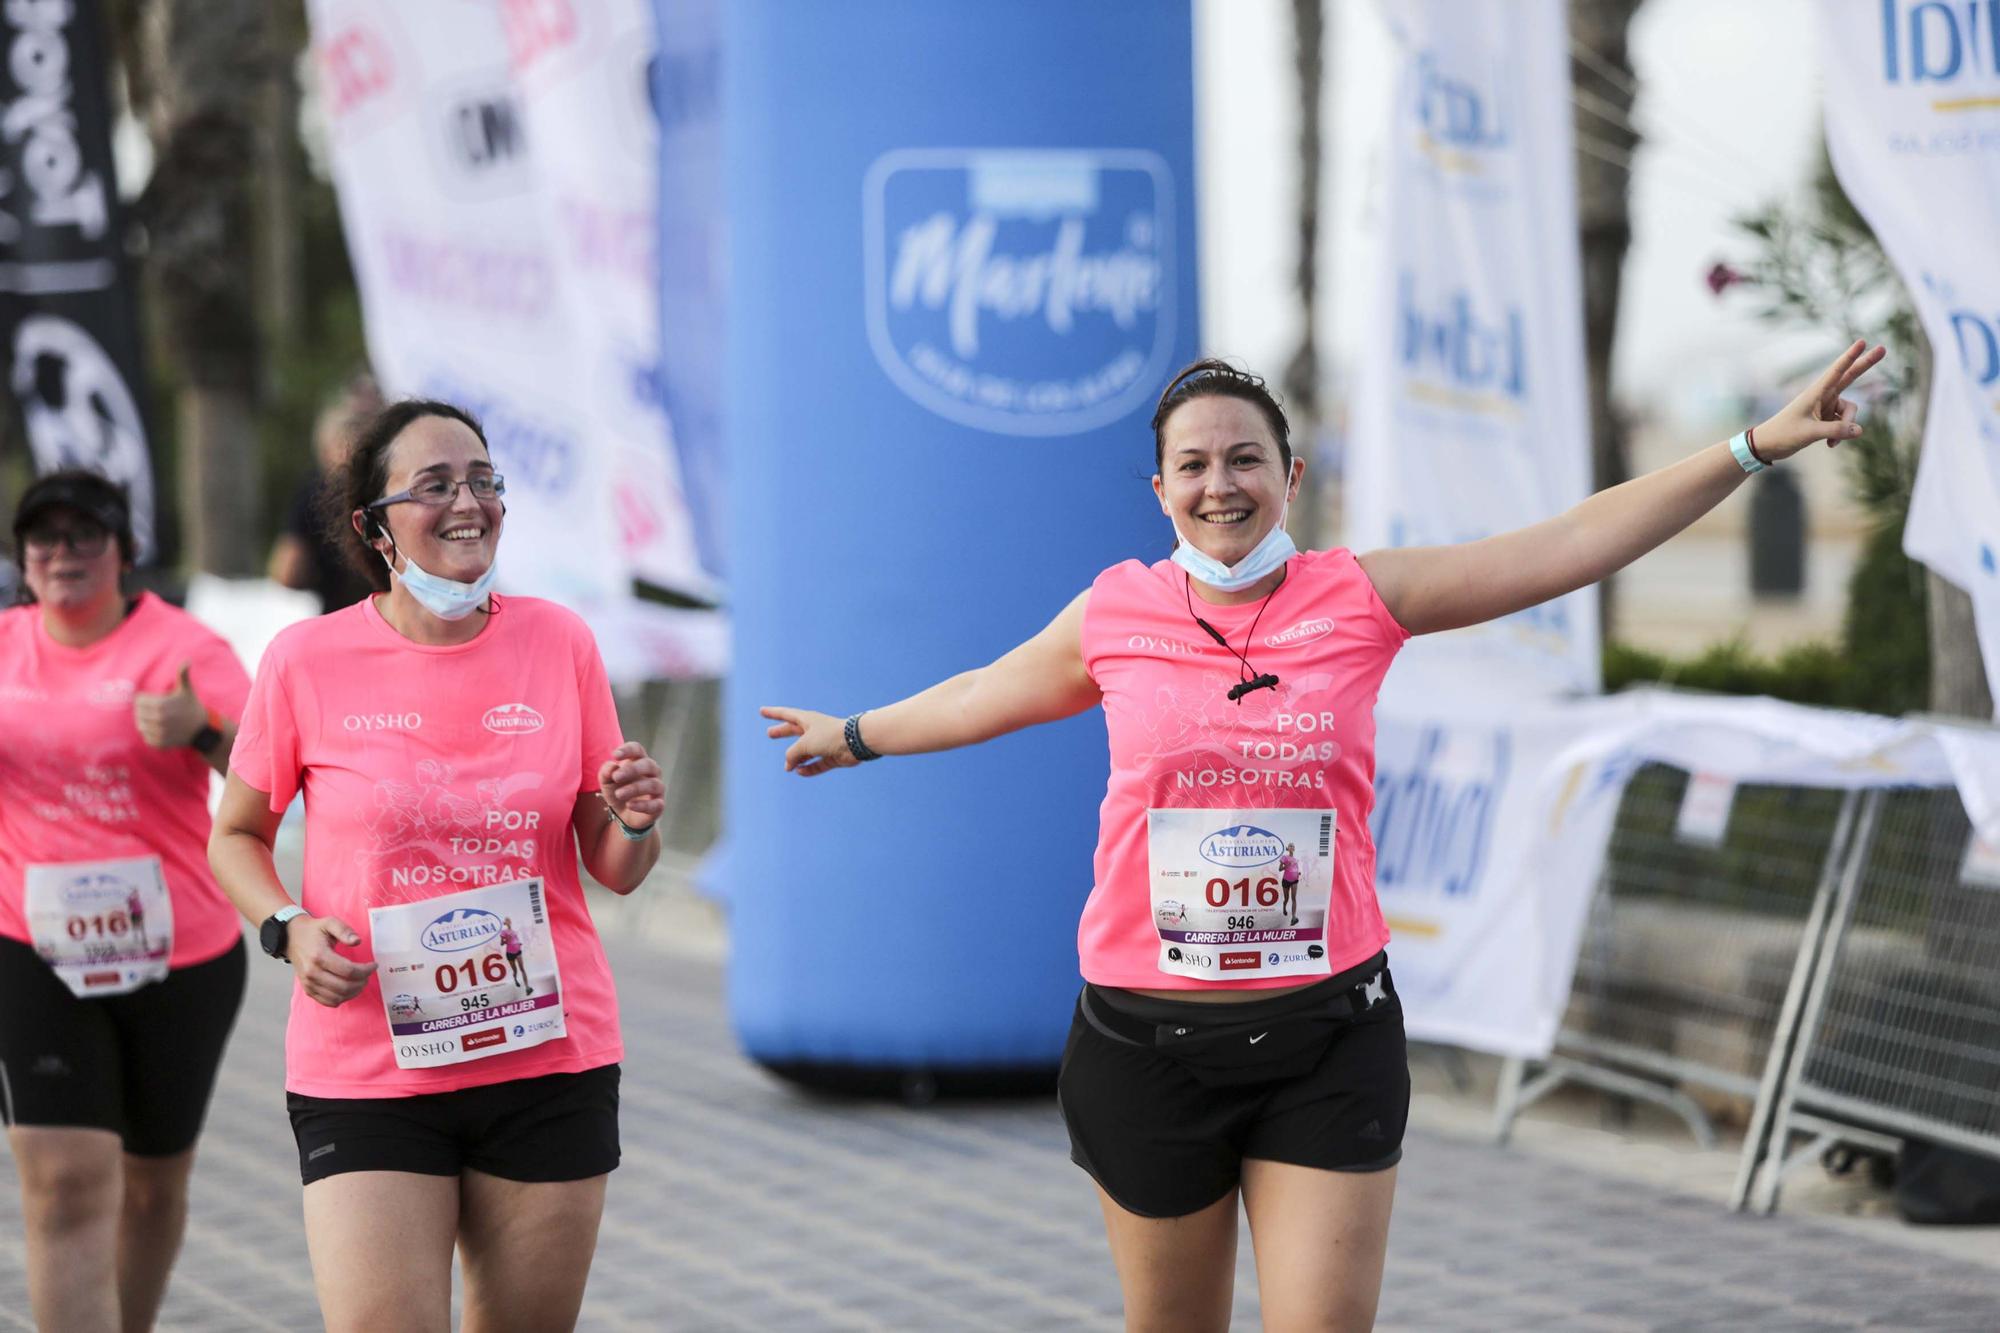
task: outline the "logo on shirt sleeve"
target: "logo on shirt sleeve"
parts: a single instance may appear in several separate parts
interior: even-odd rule
[[[510,703],[497,706],[487,711],[482,720],[483,727],[490,732],[500,735],[517,735],[534,733],[542,730],[546,722],[540,713],[525,703]]]

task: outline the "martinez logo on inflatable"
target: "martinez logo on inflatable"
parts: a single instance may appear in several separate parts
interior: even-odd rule
[[[458,908],[446,913],[427,925],[421,933],[421,941],[425,948],[433,952],[459,952],[475,948],[499,936],[501,926],[499,918],[489,911],[471,908]]]
[[[957,424],[1001,434],[1040,436],[1078,433],[1103,426],[1147,403],[1169,367],[1174,329],[1171,173],[1159,154],[1133,150],[892,150],[871,165],[863,189],[867,319],[871,348],[886,374],[915,402]]]
[[[1203,837],[1199,847],[1200,855],[1211,863],[1230,868],[1251,868],[1277,861],[1284,849],[1284,841],[1275,834],[1256,826],[1240,825],[1222,829]]]

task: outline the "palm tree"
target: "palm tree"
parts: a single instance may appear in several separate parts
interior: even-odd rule
[[[1576,163],[1578,220],[1585,310],[1584,322],[1594,486],[1599,489],[1627,480],[1629,465],[1625,428],[1610,399],[1611,362],[1622,286],[1622,267],[1631,239],[1629,196],[1631,156],[1640,141],[1629,120],[1637,88],[1626,40],[1631,22],[1643,0],[1569,0],[1572,84],[1578,144]],[[1614,622],[1615,580],[1606,580],[1600,587],[1600,620],[1606,638]]]
[[[283,63],[273,43],[270,0],[120,0],[114,19],[122,34],[132,107],[149,132],[155,155],[154,170],[134,210],[146,236],[146,267],[163,349],[181,381],[175,417],[184,541],[193,566],[212,573],[255,574],[262,566],[262,488],[255,426],[259,343],[253,293],[252,218],[261,108]]]

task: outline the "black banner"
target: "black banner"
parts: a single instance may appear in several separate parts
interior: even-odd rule
[[[139,333],[111,152],[106,47],[98,0],[0,0],[0,361],[39,473],[66,466],[90,466],[128,487],[141,562],[154,554],[155,508],[153,475],[141,394]]]

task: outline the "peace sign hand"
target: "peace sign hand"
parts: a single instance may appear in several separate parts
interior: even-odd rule
[[[1858,404],[1842,396],[1854,383],[1883,359],[1887,350],[1880,346],[1868,351],[1866,340],[1856,340],[1812,383],[1775,415],[1755,428],[1752,440],[1757,453],[1771,463],[1788,458],[1821,439],[1831,447],[1863,434],[1858,418]]]

